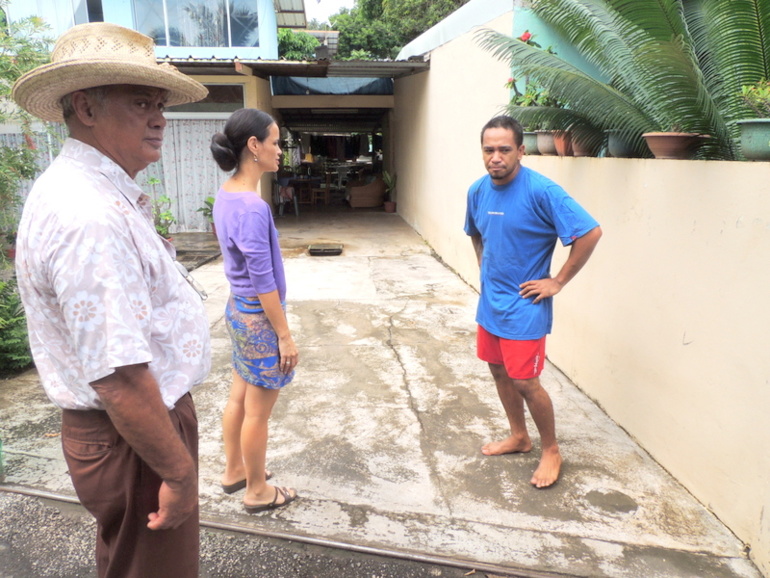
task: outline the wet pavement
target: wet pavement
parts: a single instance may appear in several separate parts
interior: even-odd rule
[[[632,577],[760,577],[739,540],[549,362],[541,379],[554,400],[560,443],[565,460],[562,478],[551,490],[535,490],[528,482],[538,462],[539,439],[532,453],[485,458],[479,451],[484,442],[506,436],[507,423],[487,368],[475,357],[475,292],[432,255],[430,248],[397,214],[347,211],[286,216],[277,220],[288,278],[288,316],[301,356],[296,379],[279,397],[271,422],[268,463],[277,484],[296,487],[302,499],[283,509],[252,516],[242,510],[239,494],[225,496],[218,486],[223,463],[220,420],[230,380],[229,345],[222,315],[228,292],[220,258],[209,259],[216,246],[212,234],[175,234],[174,243],[203,263],[192,272],[210,295],[206,303],[214,347],[213,370],[206,383],[194,392],[200,423],[201,508],[204,526],[235,532],[233,541],[268,540],[317,547],[329,546],[414,560],[445,561],[451,566],[491,574]],[[34,371],[0,384],[0,434],[6,447],[6,488],[73,495],[57,438],[59,417],[40,389]],[[342,243],[341,256],[310,257],[307,246],[318,243]],[[0,516],[28,525],[32,517],[14,518],[4,506],[9,497],[0,491]],[[308,576],[344,576],[329,566],[308,571]],[[222,575],[296,576],[300,575],[252,571]],[[381,576],[373,569],[362,569],[359,576]]]

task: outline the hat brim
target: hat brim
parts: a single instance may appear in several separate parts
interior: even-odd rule
[[[169,91],[167,106],[196,102],[205,98],[209,92],[203,85],[168,64],[157,64],[151,65],[104,60],[89,60],[89,61],[53,63],[41,66],[20,77],[14,85],[12,91],[13,98],[24,110],[43,120],[53,122],[63,122],[63,117],[60,102],[62,97],[76,91],[100,86],[117,85],[131,85],[148,86]]]

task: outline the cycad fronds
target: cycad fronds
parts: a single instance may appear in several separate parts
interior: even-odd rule
[[[751,116],[739,98],[740,86],[770,77],[770,3],[765,0],[705,0],[688,3],[686,10],[681,0],[531,0],[531,10],[600,72],[601,78],[596,79],[556,56],[490,30],[480,31],[479,43],[496,56],[509,62],[516,74],[528,76],[565,104],[570,113],[560,112],[556,109],[533,111],[515,110],[524,119],[537,119],[561,129],[571,119],[576,125],[593,130],[617,129],[642,151],[640,135],[645,131],[676,130],[711,135],[699,154],[708,158],[734,159],[737,153],[735,120]]]

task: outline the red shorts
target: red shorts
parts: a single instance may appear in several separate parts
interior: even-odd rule
[[[544,367],[545,357],[545,336],[535,340],[512,340],[499,337],[492,334],[479,325],[477,335],[477,354],[480,359],[488,363],[504,366],[510,378],[515,379],[531,379],[539,376]]]

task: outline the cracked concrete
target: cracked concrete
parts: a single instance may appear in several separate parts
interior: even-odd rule
[[[736,537],[550,363],[541,379],[555,401],[558,433],[565,461],[562,479],[554,488],[539,492],[528,483],[538,461],[539,442],[531,454],[485,457],[479,451],[484,442],[506,435],[507,423],[487,368],[475,357],[475,292],[432,256],[429,246],[397,216],[378,212],[306,214],[278,219],[288,279],[288,315],[301,356],[296,379],[280,396],[272,417],[268,461],[277,484],[296,487],[302,497],[293,505],[264,515],[250,516],[242,511],[239,494],[224,496],[218,485],[223,463],[220,420],[230,380],[229,343],[222,318],[228,288],[218,259],[192,272],[210,295],[207,305],[214,347],[213,370],[206,383],[194,392],[200,424],[202,518],[270,532],[496,565],[515,570],[611,578],[728,577],[761,578]],[[0,433],[7,451],[7,484],[73,494],[56,437],[58,415],[41,392],[34,371],[0,388]],[[326,242],[344,244],[342,256],[310,257],[306,245]]]

